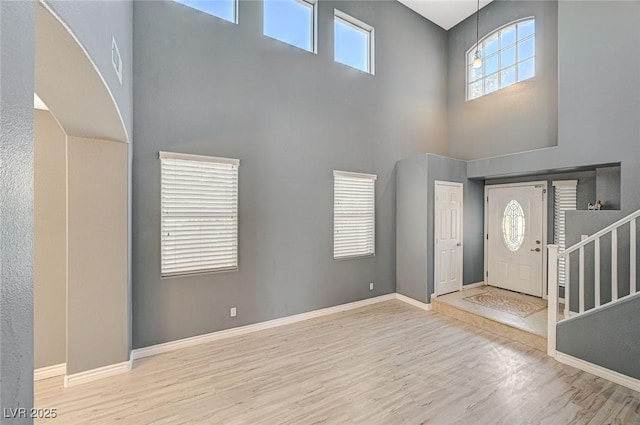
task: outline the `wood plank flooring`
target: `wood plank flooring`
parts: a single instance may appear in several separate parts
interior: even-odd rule
[[[555,361],[537,350],[439,314],[420,310],[398,301],[389,301],[355,310],[189,348],[136,361],[130,373],[64,389],[60,377],[36,382],[36,408],[57,408],[58,418],[38,420],[36,424],[125,424],[129,425],[150,424],[274,425],[353,424],[532,425],[537,424],[640,425],[640,394]]]

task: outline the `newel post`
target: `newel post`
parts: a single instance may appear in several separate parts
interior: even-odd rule
[[[548,343],[548,355],[555,358],[556,352],[556,330],[558,311],[558,245],[548,245],[548,324],[547,322],[548,329],[547,333]]]

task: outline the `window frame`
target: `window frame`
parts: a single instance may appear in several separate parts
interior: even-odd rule
[[[219,16],[212,13],[182,2],[181,0],[170,0],[181,5],[198,11],[230,23],[237,25],[240,23],[238,18],[239,12],[239,0],[228,0],[233,2],[233,15],[232,20],[229,20],[224,17]]]
[[[265,19],[265,7],[266,1],[262,1],[262,23],[263,27],[262,32],[264,36],[277,41],[310,53],[317,54],[318,50],[318,0],[291,0],[295,2],[311,8],[311,26],[310,43],[311,51],[272,36],[265,33],[265,27],[264,23]]]
[[[339,261],[363,258],[375,257],[376,253],[376,208],[375,204],[376,200],[376,185],[377,175],[336,170],[334,170],[333,173],[333,254],[333,261]],[[358,254],[336,255],[336,236],[337,232],[336,219],[337,211],[336,206],[338,205],[336,202],[336,178],[341,178],[355,178],[370,181],[373,187],[373,196],[371,208],[372,221],[371,226],[370,233],[372,240],[371,252],[369,252]]]
[[[182,153],[159,151],[160,167],[160,254],[160,273],[161,279],[178,278],[205,274],[227,272],[235,271],[239,270],[239,172],[240,160],[238,159],[189,154]],[[235,233],[234,237],[235,247],[235,252],[234,265],[230,267],[204,268],[185,271],[166,272],[164,269],[163,249],[164,245],[163,237],[164,231],[164,212],[162,191],[164,187],[164,182],[162,168],[162,160],[172,160],[170,159],[197,162],[207,162],[234,167],[235,172]]]
[[[536,23],[535,16],[528,16],[510,22],[497,28],[484,36],[478,42],[473,44],[466,52],[464,61],[465,65],[465,100],[470,101],[475,100],[530,79],[535,78],[536,38]],[[482,53],[481,58],[483,63],[482,74],[480,78],[470,81],[470,70],[473,62],[469,59],[474,57],[477,50]],[[518,66],[523,63],[533,59],[534,65],[534,72],[532,76],[522,80],[518,79]],[[519,59],[518,54],[518,46],[532,38],[534,41],[534,54],[523,59]],[[521,39],[518,39],[518,25],[532,20],[534,25],[534,29],[533,33]],[[513,66],[515,74],[513,83],[503,87],[500,86],[501,72]],[[498,42],[498,47],[495,53],[485,56],[483,51],[485,41],[496,35]],[[515,58],[513,64],[503,68],[501,62],[501,53],[505,50],[513,47]],[[514,39],[513,43],[503,47],[500,40],[502,32],[510,27],[514,27],[515,31]],[[487,58],[495,57],[497,57],[498,62],[497,71],[485,76],[484,69]],[[498,76],[498,87],[494,90],[490,92],[485,92],[485,80],[494,75]],[[475,97],[471,97],[471,85],[480,81],[482,82],[482,94]]]
[[[334,61],[341,64],[375,76],[375,28],[372,26],[338,9],[334,9],[333,29],[334,37]],[[366,70],[363,70],[336,60],[335,53],[336,50],[335,23],[337,21],[356,30],[366,34],[368,43],[367,44],[367,66]]]

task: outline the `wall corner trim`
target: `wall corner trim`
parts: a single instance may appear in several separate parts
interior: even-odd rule
[[[395,299],[411,305],[418,308],[426,311],[430,311],[431,309],[431,304],[427,304],[401,294],[397,293],[395,295]]]
[[[60,364],[54,365],[46,367],[39,368],[34,370],[34,381],[37,381],[54,377],[64,375],[66,374],[66,363],[62,363]]]
[[[116,364],[106,366],[70,375],[66,375],[64,379],[64,386],[65,388],[82,384],[127,372],[131,370],[133,359],[128,360],[128,361]]]
[[[556,351],[556,355],[555,357],[558,362],[568,365],[597,376],[635,391],[640,392],[640,380],[631,377],[575,357]]]

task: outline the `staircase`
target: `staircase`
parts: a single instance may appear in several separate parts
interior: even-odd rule
[[[555,359],[640,392],[640,294],[637,282],[637,220],[640,215],[640,209],[618,221],[562,251],[555,245],[548,245],[548,285],[547,353]],[[560,304],[558,275],[559,265],[564,261],[564,306]]]
[[[432,296],[431,303],[433,310],[546,352],[560,362],[567,364],[640,392],[640,298],[640,286],[637,282],[637,253],[638,233],[637,220],[640,215],[640,209],[590,236],[584,236],[581,241],[560,252],[557,245],[548,245],[548,307],[523,319],[472,304],[469,299],[472,295],[504,290],[486,286],[481,286],[442,296]],[[514,297],[527,297],[526,295],[510,293]],[[559,282],[559,275],[564,277],[562,287]],[[539,298],[530,297],[540,302]]]
[[[631,214],[560,252],[557,245],[548,245],[548,285],[549,289],[548,298],[549,303],[548,314],[548,340],[547,351],[550,356],[556,356],[556,337],[558,324],[584,314],[624,300],[638,292],[636,273],[637,262],[636,247],[637,230],[636,221],[640,214],[640,210]],[[618,267],[619,233],[628,226],[629,236],[629,274],[628,283],[629,293],[620,298],[621,286],[626,284],[619,281],[619,272]],[[601,243],[605,238],[610,240],[610,284],[611,294],[606,300],[602,298],[601,269],[602,262],[601,253]],[[558,278],[558,265],[562,259],[565,264],[564,306],[564,318],[560,319],[558,308],[560,304]],[[586,288],[587,274],[585,251],[593,247],[593,261],[592,284]],[[578,277],[577,281],[571,279],[571,265],[573,261],[578,261]],[[593,299],[587,299],[587,288],[593,295]]]

